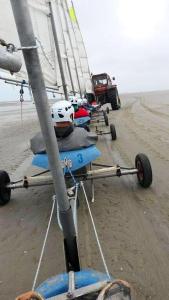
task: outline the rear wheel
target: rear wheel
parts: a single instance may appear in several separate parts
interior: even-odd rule
[[[145,188],[147,188],[151,185],[152,181],[152,170],[150,162],[148,158],[145,154],[140,153],[139,155],[138,153],[135,159],[135,164],[136,168],[138,171],[137,175],[138,181],[141,186]]]
[[[112,140],[116,140],[117,139],[116,130],[114,124],[110,124],[110,131]]]
[[[104,112],[103,110],[103,115],[106,127],[107,126],[109,126],[109,122],[108,117],[105,110]]]
[[[114,91],[110,91],[109,94],[110,102],[112,110],[118,110],[119,106],[118,105],[118,94]]]
[[[106,113],[109,114],[110,110],[108,106],[106,109]]]
[[[116,95],[114,95],[111,101],[111,104],[112,110],[118,110],[119,108],[119,101],[117,93]]]
[[[90,132],[90,127],[87,125],[85,125],[84,128],[87,132]]]
[[[3,170],[0,170],[0,204],[1,206],[6,204],[10,201],[11,195],[11,189],[6,187],[9,182],[10,184],[10,178],[7,172]]]

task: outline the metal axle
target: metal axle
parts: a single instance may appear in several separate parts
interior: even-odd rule
[[[119,167],[120,166],[115,166],[113,167],[109,167],[101,169],[95,170],[91,170],[86,173],[87,174],[82,174],[74,175],[75,178],[80,178],[84,177],[84,180],[91,180],[105,178],[112,177],[116,177],[114,176],[120,177],[126,175],[133,175],[138,173],[138,169],[130,169],[124,170]],[[43,176],[29,177],[25,176],[23,180],[20,182],[14,183],[10,183],[5,187],[12,189],[26,188],[38,186],[51,185],[53,184],[53,180],[51,175],[47,175],[49,176]]]

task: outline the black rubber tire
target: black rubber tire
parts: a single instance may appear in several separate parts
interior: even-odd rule
[[[144,154],[140,153],[136,155],[135,161],[135,165],[136,169],[138,169],[139,172],[137,174],[138,181],[140,185],[144,188],[148,188],[152,183],[153,178],[151,165],[149,160],[147,156]]]
[[[118,98],[118,109],[122,108],[121,107],[121,101],[119,97]]]
[[[112,111],[113,110],[118,110],[118,106],[116,98],[115,100],[114,98],[111,102]]]
[[[7,172],[3,170],[0,170],[0,204],[1,206],[5,205],[10,201],[11,197],[11,190],[10,188],[6,188],[6,186],[9,182],[10,184],[10,178]]]
[[[110,124],[110,131],[112,140],[116,140],[117,138],[115,126],[114,124]]]
[[[108,115],[110,111],[109,107],[106,107],[106,112]]]
[[[85,166],[73,172],[73,175],[79,175],[77,176],[81,175],[81,174],[85,176],[87,173],[87,167]],[[77,180],[83,180],[83,176],[82,177]]]
[[[120,102],[119,104],[119,100],[120,100],[118,95],[118,91],[116,90],[117,91],[112,92],[114,91],[109,92],[110,101],[112,110],[118,110],[120,108],[121,104]]]
[[[107,126],[109,126],[109,122],[107,114],[104,114],[104,119],[106,127]]]
[[[84,128],[87,132],[90,132],[91,131],[89,126],[87,125],[85,125]]]
[[[119,103],[118,99],[119,101],[118,96],[117,94],[115,95],[114,95],[111,101],[111,106],[112,110],[118,110],[119,108]]]

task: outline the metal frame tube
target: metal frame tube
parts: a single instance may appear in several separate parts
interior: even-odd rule
[[[118,166],[111,166],[113,167],[108,167],[99,169],[93,170],[88,171],[87,174],[90,175],[101,174],[107,172],[117,172],[115,171],[120,170],[120,167]]]
[[[31,87],[33,94],[38,115],[40,124],[46,147],[50,166],[53,178],[55,192],[59,207],[61,218],[64,236],[68,249],[69,253],[69,257],[70,262],[72,261],[71,267],[77,270],[78,258],[78,254],[77,249],[75,228],[73,218],[72,211],[68,200],[64,177],[63,171],[61,165],[59,158],[59,151],[57,142],[50,114],[50,111],[43,77],[39,59],[37,49],[33,48],[28,50],[24,49],[23,53]],[[20,40],[21,46],[26,47],[32,45],[36,45],[36,42],[33,30],[31,19],[29,12],[27,1],[19,0],[11,0],[11,4]],[[76,257],[76,264],[73,265]],[[80,268],[78,265],[78,269]]]
[[[57,54],[58,62],[61,76],[62,82],[65,98],[67,101],[68,99],[68,94],[66,81],[65,77],[64,72],[62,61],[61,55],[60,51],[58,38],[56,30],[54,18],[52,5],[50,1],[48,3],[49,5],[49,9],[50,13],[51,23],[53,34],[55,45],[56,50]]]
[[[71,70],[69,61],[68,57],[66,58],[68,70],[71,83],[72,89],[72,93],[73,91],[74,97],[76,95],[73,81]]]
[[[63,13],[65,21],[66,26],[69,39],[72,52],[74,61],[76,75],[79,89],[79,92],[82,99],[82,94],[80,82],[79,76],[77,68],[77,64],[76,62],[74,50],[72,42],[69,28],[67,19],[65,11],[65,7],[64,6],[63,1],[61,1],[61,5],[63,9]],[[67,9],[67,2],[65,2],[66,6]]]
[[[73,79],[72,75],[69,61],[68,56],[68,52],[66,46],[66,42],[65,38],[64,33],[62,22],[60,12],[58,5],[59,5],[58,0],[54,1],[56,2],[56,7],[59,20],[62,32],[63,39],[65,52],[66,56],[67,65],[70,79],[71,83],[72,91],[74,95],[76,94],[75,91],[73,80]]]
[[[7,83],[12,84],[12,83],[17,85],[21,85],[21,84],[24,86],[28,87],[30,86],[28,82],[26,80],[24,84],[23,83],[23,81],[15,79],[8,78],[3,76],[0,76],[0,80],[4,80],[6,84]],[[47,91],[51,90],[51,92],[56,91],[59,93],[62,93],[60,92],[59,92],[59,88],[57,87],[49,86],[45,86],[47,90]]]
[[[31,84],[33,94],[42,132],[46,146],[47,152],[49,157],[49,161],[54,181],[55,191],[59,199],[58,200],[60,204],[59,206],[61,210],[65,210],[69,209],[69,203],[68,203],[64,177],[59,158],[59,152],[57,143],[52,122],[50,115],[50,111],[43,77],[39,59],[37,49],[30,49],[28,50],[23,50],[24,57],[29,78],[30,86]],[[32,24],[27,3],[27,0],[24,1],[20,0],[11,0],[11,3],[19,36],[20,40],[22,46],[36,45],[36,41],[34,36]]]
[[[138,173],[138,169],[121,169],[121,168],[117,166],[118,167],[107,167],[103,169],[93,170],[88,171],[86,174],[82,174],[74,175],[75,178],[80,178],[84,177],[84,180],[91,180],[110,177],[116,177],[114,176],[120,177],[124,175],[133,175]],[[38,186],[49,185],[53,184],[52,176],[48,175],[49,176],[46,176],[26,177],[20,182],[6,184],[8,185],[5,187],[12,189],[24,188],[28,188],[34,186]],[[111,173],[111,174],[108,173],[112,172]]]
[[[69,274],[69,284],[68,295],[67,293],[68,297],[73,297],[73,294],[75,290],[75,275],[73,271],[70,271]]]
[[[22,85],[22,83],[20,83],[8,82],[7,80],[3,81],[7,84],[17,86],[15,87],[20,86],[27,88],[28,88],[30,96],[30,101],[31,99],[34,104],[34,102],[33,97],[30,85],[26,84]],[[46,89],[47,92],[49,93],[58,94],[62,95],[63,93],[58,91]]]

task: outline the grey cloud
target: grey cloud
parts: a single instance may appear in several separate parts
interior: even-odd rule
[[[169,21],[167,17],[162,20],[161,24],[157,27],[154,35],[148,39],[135,39],[127,38],[123,33],[122,27],[117,14],[117,10],[118,0],[107,0],[103,1],[99,0],[74,0],[75,5],[80,25],[87,50],[90,65],[92,73],[102,72],[106,72],[116,76],[119,89],[123,92],[168,89],[169,87]],[[150,23],[151,21],[151,14],[150,16]]]

